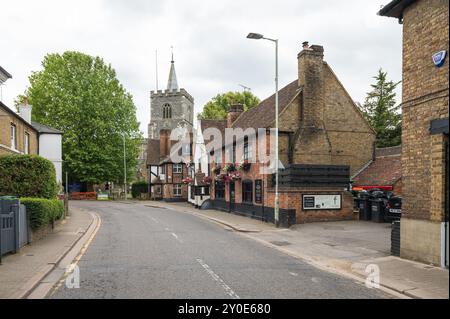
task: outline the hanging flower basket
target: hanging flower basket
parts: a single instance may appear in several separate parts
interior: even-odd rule
[[[193,183],[193,179],[189,177],[188,177],[182,180],[183,185],[184,184],[191,184]]]
[[[231,182],[232,179],[231,176],[227,175],[224,177],[224,181],[227,183]]]
[[[241,175],[238,173],[234,173],[230,175],[231,179],[234,180],[239,180],[241,179]]]
[[[232,163],[227,163],[229,164],[226,164],[223,170],[226,173],[235,172],[236,170],[236,165]]]
[[[212,181],[212,178],[209,176],[207,176],[203,178],[202,181],[203,184],[210,185]]]
[[[216,180],[219,181],[223,181],[224,180],[226,175],[224,174],[220,174],[216,176]]]
[[[216,175],[220,175],[221,173],[221,167],[219,166],[217,166],[213,169],[213,173]]]
[[[240,164],[239,163],[238,169],[241,170],[246,171],[250,170],[251,166],[251,162],[250,164],[248,160],[245,160],[245,161]]]

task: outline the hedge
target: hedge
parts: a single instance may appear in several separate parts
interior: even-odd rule
[[[131,190],[132,196],[133,198],[137,198],[140,197],[141,193],[147,193],[149,184],[148,183],[144,181],[139,181],[141,182],[136,182],[132,184]]]
[[[29,214],[30,218],[30,225],[32,229],[37,229],[42,226],[48,225],[53,221],[61,219],[64,215],[64,205],[62,201],[57,199],[28,198],[27,198],[21,198],[20,202],[25,205]]]
[[[56,179],[56,174],[54,164],[48,160],[36,155],[5,155],[0,157],[0,196],[8,196],[40,198],[44,198],[51,199],[55,198],[58,192],[58,185]]]

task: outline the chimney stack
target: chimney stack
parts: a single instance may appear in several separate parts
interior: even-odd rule
[[[303,125],[307,127],[311,127],[319,129],[323,127],[324,103],[324,63],[323,59],[324,53],[324,48],[319,45],[313,45],[309,46],[308,42],[304,42],[302,51],[298,55],[298,71],[299,87],[302,87],[303,95]]]
[[[241,104],[231,104],[227,114],[227,126],[228,128],[232,127],[232,125],[241,114],[243,113],[244,109],[243,105]]]
[[[29,98],[25,97],[23,103],[18,106],[19,114],[27,123],[31,124],[31,122],[32,106],[28,104],[28,99]]]

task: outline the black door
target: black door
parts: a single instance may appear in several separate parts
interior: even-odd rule
[[[445,138],[445,164],[444,168],[445,176],[445,197],[444,201],[445,213],[445,221],[444,225],[445,229],[445,238],[444,245],[445,243],[444,252],[445,256],[444,257],[444,263],[445,267],[449,268],[449,185],[449,167],[448,169],[449,161],[449,141],[448,134]]]
[[[230,206],[229,210],[230,212],[234,212],[235,206],[235,182],[233,181],[231,181],[229,185],[230,197]]]

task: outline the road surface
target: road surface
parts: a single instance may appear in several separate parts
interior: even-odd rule
[[[226,229],[221,226],[188,213],[131,203],[105,202],[71,202],[71,205],[95,211],[101,216],[102,225],[94,239],[78,264],[80,271],[80,288],[70,289],[64,284],[52,292],[49,298],[161,298],[168,299],[229,298],[243,298],[392,298],[380,290],[366,288],[364,284],[320,270],[302,261]]]

